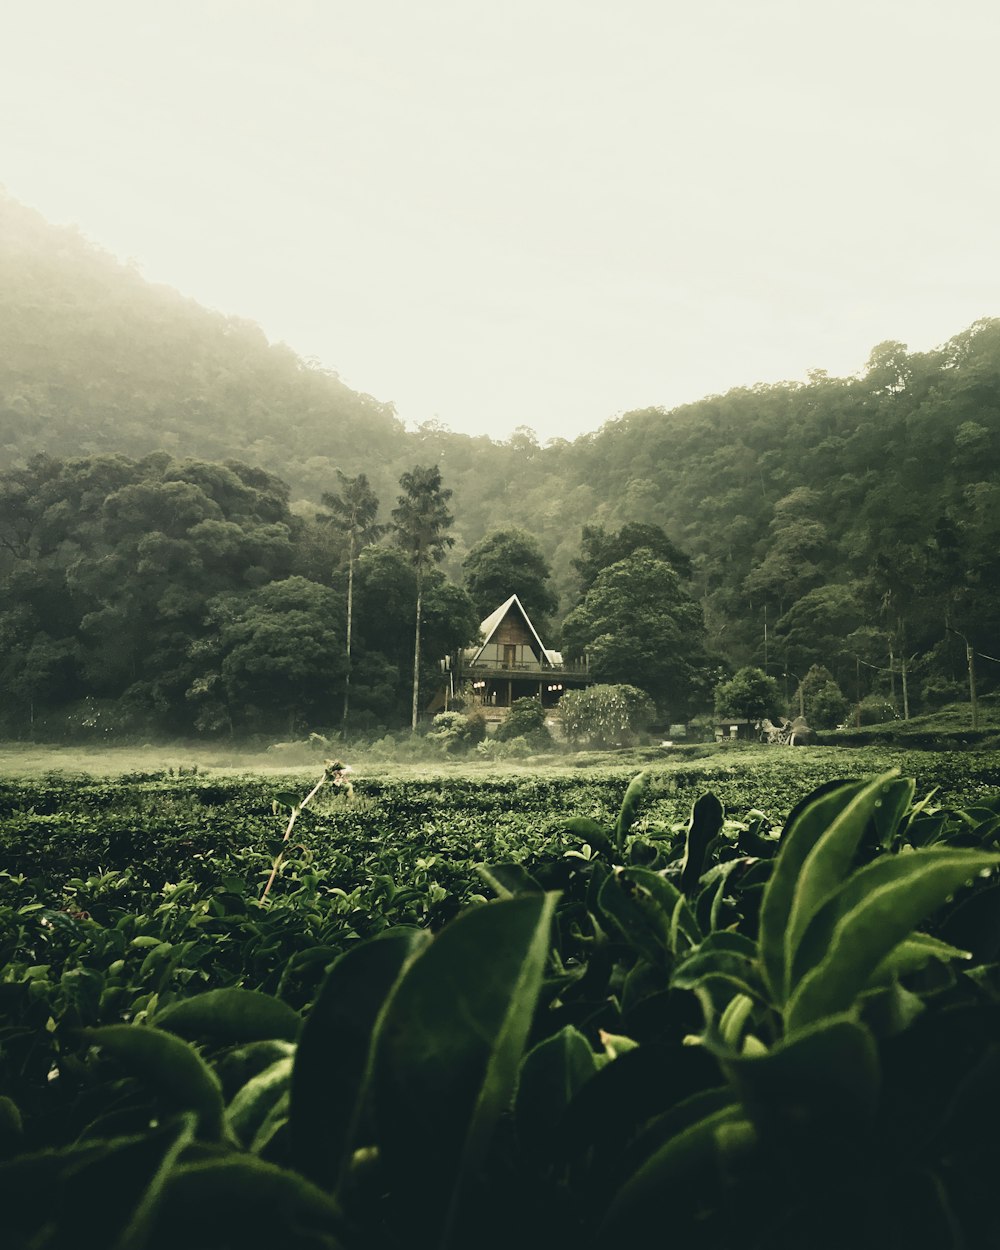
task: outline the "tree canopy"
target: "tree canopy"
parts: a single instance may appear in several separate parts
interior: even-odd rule
[[[351,390],[331,371],[273,343],[251,322],[205,310],[0,194],[0,553],[3,707],[20,724],[61,689],[67,696],[123,700],[183,729],[189,642],[202,631],[205,603],[215,594],[294,576],[339,587],[337,523],[314,525],[321,498],[336,482],[366,476],[373,494],[385,499],[414,464],[446,466],[453,525],[439,566],[453,582],[462,579],[464,561],[498,528],[530,534],[552,575],[544,590],[569,605],[588,593],[602,571],[644,548],[675,570],[704,614],[706,648],[723,665],[802,673],[819,662],[855,700],[883,696],[903,709],[903,664],[911,702],[966,682],[970,655],[984,693],[1000,685],[1000,369],[1000,318],[984,318],[930,351],[914,352],[893,339],[873,347],[866,369],[843,379],[815,371],[806,383],[748,385],[668,411],[660,406],[626,413],[589,435],[542,445],[525,429],[503,442],[453,433],[436,421],[407,432],[389,404]],[[100,642],[109,630],[122,639],[118,652]],[[148,644],[137,623],[152,621]]]
[[[675,569],[646,548],[642,548],[599,572],[581,604],[568,615],[563,626],[563,651],[571,657],[589,656],[591,673],[603,683],[637,685],[653,698],[661,712],[680,720],[706,693],[707,657],[704,648],[704,629],[700,609],[691,598]]]
[[[552,574],[536,538],[517,527],[491,531],[472,548],[463,561],[467,589],[482,620],[515,593],[537,628],[545,635],[558,607],[558,600],[548,585]]]

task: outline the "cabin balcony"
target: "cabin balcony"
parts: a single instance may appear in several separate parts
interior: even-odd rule
[[[570,662],[555,665],[548,663],[544,665],[536,660],[531,662],[491,661],[464,665],[462,670],[463,676],[475,680],[482,676],[497,677],[522,677],[526,675],[536,676],[540,679],[558,680],[561,675],[578,679],[589,679],[589,662],[585,660]]]

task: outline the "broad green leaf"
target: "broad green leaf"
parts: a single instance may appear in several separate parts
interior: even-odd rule
[[[16,1152],[20,1145],[23,1137],[23,1124],[20,1112],[15,1102],[7,1096],[0,1096],[0,1159],[4,1159]]]
[[[543,893],[542,887],[521,864],[510,862],[488,865],[477,865],[476,870],[478,874],[499,897],[509,897],[525,893]]]
[[[110,1250],[141,1250],[146,1245],[163,1187],[180,1154],[192,1140],[195,1116],[188,1114],[146,1134],[24,1155],[0,1167],[0,1204],[3,1210],[4,1235],[13,1245],[46,1247],[79,1246],[106,1247]]]
[[[218,1043],[241,1043],[271,1039],[295,1041],[302,1026],[302,1016],[283,1001],[263,992],[241,988],[223,988],[205,991],[174,1003],[157,1012],[152,1021],[154,1026],[190,1040]]]
[[[595,851],[607,853],[613,849],[612,839],[607,829],[589,817],[573,817],[564,822],[563,827],[565,831],[574,834],[592,847]]]
[[[903,818],[911,806],[915,792],[916,784],[914,778],[897,778],[886,786],[880,799],[875,805],[873,816],[876,837],[879,845],[884,848],[889,848],[897,831],[901,826]]]
[[[694,989],[704,977],[714,975],[723,975],[742,983],[755,998],[764,1001],[766,996],[760,976],[756,946],[742,934],[721,932],[712,934],[676,966],[671,977],[671,985],[683,989]]]
[[[335,1186],[349,1164],[359,1119],[368,1089],[377,1021],[391,990],[409,960],[430,940],[427,933],[401,926],[349,949],[331,966],[301,1035],[292,1076],[290,1112],[291,1163],[306,1176],[326,1188]]]
[[[685,847],[681,865],[681,888],[684,894],[690,896],[695,890],[705,867],[705,857],[709,844],[719,834],[724,822],[723,806],[714,794],[706,793],[697,799],[693,806],[685,841]]]
[[[214,1068],[222,1086],[224,1099],[229,1100],[249,1081],[280,1059],[295,1056],[296,1044],[272,1039],[253,1042],[227,1050],[214,1062]]]
[[[301,796],[289,791],[282,791],[274,795],[274,802],[282,806],[290,809],[295,808],[299,804]]]
[[[950,913],[942,929],[942,936],[949,942],[971,951],[977,964],[995,963],[1000,955],[1000,883],[991,884],[987,888],[979,890],[960,902]]]
[[[188,1043],[169,1033],[148,1027],[124,1024],[83,1030],[84,1039],[111,1055],[132,1074],[149,1085],[177,1109],[195,1111],[198,1136],[212,1140],[220,1138],[223,1128],[223,1103],[220,1083],[214,1073]]]
[[[759,924],[759,940],[764,973],[775,1001],[782,1004],[787,998],[788,969],[786,947],[789,926],[799,887],[799,879],[807,859],[819,841],[867,788],[864,782],[834,781],[825,784],[797,804],[789,815],[783,831],[778,852],[762,897]]]
[[[890,979],[888,983],[866,989],[858,999],[857,1018],[877,1039],[892,1037],[906,1030],[926,1009],[922,999],[902,986],[897,979]]]
[[[274,1245],[321,1246],[328,1250],[337,1250],[343,1218],[336,1201],[302,1176],[251,1155],[234,1153],[182,1164],[169,1176],[157,1222],[157,1245],[183,1247],[195,1229],[198,1246]]]
[[[821,834],[802,863],[794,893],[785,936],[785,994],[791,993],[791,971],[797,946],[812,917],[823,903],[846,879],[866,828],[879,804],[885,801],[898,769],[875,778],[864,786]]]
[[[515,1106],[516,1127],[521,1148],[540,1164],[545,1164],[546,1145],[558,1131],[559,1123],[578,1091],[598,1071],[598,1059],[585,1036],[572,1026],[566,1026],[557,1033],[538,1044],[525,1058],[521,1068]]]
[[[625,836],[637,817],[640,803],[646,792],[648,777],[648,772],[644,771],[638,774],[632,779],[627,788],[620,808],[615,827],[615,846],[619,861],[623,855]]]
[[[287,1091],[291,1080],[294,1058],[288,1057],[279,1060],[251,1079],[238,1091],[227,1107],[226,1114],[227,1123],[239,1142],[246,1146],[250,1144],[273,1107]]]
[[[984,870],[1000,864],[1000,855],[981,852],[934,848],[898,857],[908,868],[907,872],[873,889],[837,923],[827,954],[798,984],[786,1010],[786,1029],[792,1033],[822,1018],[848,1010],[882,961],[923,919],[944,903],[956,890]]]
[[[630,867],[616,872],[605,881],[598,896],[598,909],[648,961],[661,964],[667,961],[681,948],[697,944],[701,936],[697,923],[684,897],[672,882],[658,873],[639,867]]]
[[[882,985],[893,979],[921,971],[934,959],[945,963],[955,960],[972,960],[971,952],[962,950],[927,934],[914,932],[895,947],[878,965],[869,980],[869,985]]]
[[[412,962],[396,986],[384,1012],[377,1037],[373,1075],[379,1146],[391,1190],[402,1200],[407,1222],[418,1221],[424,1229],[440,1230],[441,1246],[452,1244],[467,1182],[482,1164],[497,1118],[510,1105],[549,950],[551,925],[557,894],[522,896],[481,906],[460,915]]]
[[[647,1239],[650,1229],[669,1227],[671,1208],[685,1201],[692,1187],[716,1192],[727,1167],[733,1160],[751,1151],[756,1143],[755,1132],[739,1103],[732,1103],[678,1132],[650,1155],[617,1191],[605,1215],[598,1237],[600,1244],[630,1244],[633,1238]]]
[[[739,1093],[744,1111],[760,1133],[762,1141],[778,1141],[787,1146],[797,1138],[810,1138],[821,1144],[828,1134],[861,1133],[876,1110],[880,1086],[880,1077],[877,1048],[870,1032],[852,1018],[840,1017],[826,1020],[762,1054],[721,1057],[722,1065]]]
[[[905,851],[898,854],[887,854],[857,870],[831,895],[815,913],[806,929],[795,955],[791,970],[790,987],[793,991],[807,973],[826,958],[837,927],[846,915],[853,910],[875,891],[911,877],[913,873],[912,858],[917,852]],[[934,858],[955,853],[947,848],[929,848],[918,853],[922,856],[931,856],[930,860],[921,859],[921,863],[934,862]]]

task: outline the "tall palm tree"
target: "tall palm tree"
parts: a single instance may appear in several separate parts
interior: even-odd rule
[[[321,501],[336,522],[341,526],[347,539],[348,586],[346,632],[346,666],[343,713],[343,722],[346,726],[349,709],[352,637],[354,569],[357,555],[362,548],[376,542],[388,527],[376,523],[379,501],[371,489],[365,473],[351,478],[338,468],[336,472],[340,485],[340,493],[323,492]]]
[[[434,564],[441,561],[447,549],[454,545],[454,539],[443,532],[453,524],[453,518],[446,506],[453,492],[442,489],[440,469],[436,465],[429,467],[418,466],[400,476],[399,483],[405,492],[398,497],[398,505],[391,513],[397,542],[407,554],[416,572],[417,587],[411,728],[416,731],[419,706],[419,678],[422,598],[425,572]]]

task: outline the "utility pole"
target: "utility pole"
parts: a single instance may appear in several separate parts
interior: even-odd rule
[[[946,624],[946,629],[961,638],[965,644],[969,683],[971,714],[971,726],[974,731],[978,729],[978,709],[975,670],[975,654],[973,646],[967,637],[951,626]]]
[[[975,653],[973,648],[966,638],[966,652],[968,668],[972,725],[974,731],[978,729],[978,711],[975,670]]]

